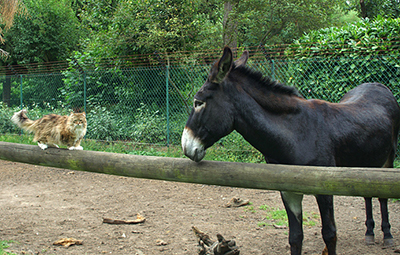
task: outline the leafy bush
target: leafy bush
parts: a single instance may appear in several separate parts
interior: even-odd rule
[[[16,133],[20,132],[20,128],[15,125],[15,124],[11,122],[11,118],[14,113],[15,112],[21,110],[17,108],[11,108],[7,107],[2,103],[0,103],[0,133]]]
[[[166,127],[165,118],[156,111],[152,111],[144,104],[141,105],[131,116],[130,112],[121,113],[120,111],[116,112],[110,111],[105,107],[97,105],[90,106],[90,110],[87,115],[88,123],[88,131],[86,137],[91,139],[111,141],[116,140],[126,140],[144,143],[165,143],[166,139]]]
[[[164,117],[159,115],[159,111],[152,112],[147,108],[145,104],[142,103],[140,108],[138,108],[134,116],[135,120],[136,120],[134,126],[132,136],[134,141],[149,143],[157,143],[164,142],[165,144],[166,138],[166,123]]]
[[[166,76],[164,68],[159,66],[146,68],[140,67],[129,69],[122,69],[118,67],[117,62],[113,68],[100,66],[105,63],[99,63],[96,61],[103,61],[96,59],[93,52],[83,53],[76,52],[74,58],[70,60],[70,63],[67,71],[63,72],[65,76],[64,83],[64,87],[60,90],[64,97],[67,103],[73,107],[83,107],[84,87],[86,84],[86,96],[88,104],[100,104],[108,108],[112,107],[121,108],[135,109],[140,107],[140,103],[153,104],[157,105],[160,111],[164,111],[166,104],[166,90],[165,86]]]
[[[386,55],[389,50],[391,54],[399,55],[400,53],[392,51],[400,48],[398,41],[400,34],[400,19],[386,19],[379,16],[375,20],[363,19],[355,23],[352,23],[342,27],[332,27],[309,32],[289,46],[285,53],[290,58],[304,58],[314,57],[335,58],[343,56],[350,58],[358,56],[364,56],[368,55],[375,56],[379,54]]]
[[[127,138],[125,134],[127,130],[123,129],[125,125],[121,125],[121,121],[116,115],[109,111],[104,107],[96,105],[91,107],[91,110],[87,114],[88,129],[86,137],[90,139],[103,140],[109,141],[116,140],[126,140]],[[125,124],[130,125],[127,123],[122,123]]]
[[[400,36],[400,19],[385,19],[379,17],[372,21],[367,19],[339,28],[328,28],[310,32],[297,41],[286,50],[286,55],[291,61],[287,64],[292,75],[289,79],[288,84],[294,84],[305,97],[312,97],[337,102],[347,91],[364,82],[381,82],[390,88],[396,96],[400,96],[398,85],[400,81],[400,66],[398,61],[400,54],[398,40]]]
[[[237,162],[260,163],[265,163],[265,159],[263,155],[246,141],[238,132],[234,131],[232,133],[225,137],[221,139],[214,145],[208,149],[205,158],[207,160],[213,160],[224,161]]]

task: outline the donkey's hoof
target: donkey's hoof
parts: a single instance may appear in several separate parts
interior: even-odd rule
[[[383,240],[383,246],[386,248],[393,247],[394,245],[394,239],[392,238],[387,238]]]
[[[375,240],[373,235],[366,235],[365,238],[365,244],[368,245],[373,245],[375,244]]]

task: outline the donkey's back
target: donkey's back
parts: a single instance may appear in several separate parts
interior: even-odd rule
[[[389,89],[384,85],[377,83],[364,83],[349,91],[336,106],[338,110],[341,114],[336,118],[337,122],[334,126],[335,140],[335,157],[337,166],[378,167],[393,167],[393,162],[397,147],[397,142],[400,123],[400,108],[395,98]]]

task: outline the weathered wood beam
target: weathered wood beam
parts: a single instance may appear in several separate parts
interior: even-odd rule
[[[197,163],[185,158],[172,158],[121,154],[90,151],[71,151],[64,149],[49,148],[43,151],[37,146],[0,142],[0,159],[44,166],[48,166],[68,169],[110,174],[131,177],[216,185],[271,190],[276,190],[298,192],[306,194],[322,194],[369,197],[400,198],[400,169],[376,168],[365,168],[319,167],[264,164],[238,163],[211,161],[202,161]]]

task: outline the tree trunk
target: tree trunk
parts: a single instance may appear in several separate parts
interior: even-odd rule
[[[224,12],[223,29],[224,33],[223,38],[224,46],[228,46],[232,49],[234,58],[236,58],[237,46],[237,22],[230,17],[230,13],[232,12],[233,6],[231,2],[225,2],[224,5]]]
[[[5,82],[3,84],[3,89],[2,100],[5,105],[10,106],[10,102],[11,86],[11,77],[8,75],[6,75]]]
[[[364,18],[368,17],[367,12],[366,6],[364,0],[360,0],[360,4],[361,14],[362,18]]]

